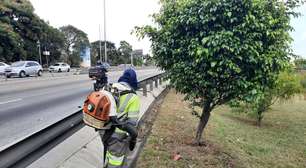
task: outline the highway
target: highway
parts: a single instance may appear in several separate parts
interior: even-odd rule
[[[48,77],[36,78],[16,79],[5,81],[0,81],[0,151],[10,145],[54,123],[79,110],[85,98],[93,89],[92,85],[93,81],[88,78],[88,75],[66,75],[68,76]],[[137,70],[138,79],[142,79],[159,73],[160,71],[153,69],[149,70]],[[115,82],[123,72],[108,72],[109,82]]]

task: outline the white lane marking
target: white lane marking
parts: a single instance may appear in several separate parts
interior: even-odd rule
[[[15,99],[3,102],[0,102],[0,105],[11,103],[23,100],[20,98],[16,99]]]

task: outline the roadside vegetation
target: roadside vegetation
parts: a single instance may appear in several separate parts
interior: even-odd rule
[[[272,0],[243,0],[239,1],[225,0],[216,0],[212,1],[202,0],[161,0],[161,10],[153,15],[153,19],[158,26],[150,26],[136,27],[136,31],[140,37],[148,36],[152,43],[152,51],[157,65],[165,70],[168,75],[171,84],[176,90],[184,95],[185,99],[190,101],[194,107],[200,107],[203,111],[199,111],[197,115],[200,119],[198,123],[197,132],[194,139],[195,144],[202,145],[202,135],[211,115],[215,108],[226,104],[234,100],[240,100],[255,101],[257,107],[263,107],[259,104],[265,103],[266,97],[271,97],[270,94],[266,96],[267,90],[273,90],[277,84],[279,74],[287,70],[290,63],[292,53],[290,44],[292,40],[290,34],[292,27],[290,23],[291,18],[299,16],[294,9],[303,3],[301,0],[290,0],[286,1]],[[256,108],[258,113],[262,113],[265,109]],[[261,120],[262,115],[260,115],[259,120]]]
[[[229,104],[233,112],[240,113],[246,113],[251,117],[256,118],[258,127],[260,126],[265,114],[271,107],[273,105],[277,103],[284,103],[290,100],[298,94],[301,94],[303,91],[303,81],[305,77],[303,74],[294,72],[292,69],[279,73],[275,82],[272,86],[267,86],[264,90],[263,94],[258,94],[254,93],[241,98],[235,99],[237,100],[232,100]]]
[[[192,109],[188,107],[188,103],[183,100],[183,96],[172,90],[166,97],[159,111],[150,136],[138,161],[137,167],[160,168],[196,168],[200,167],[223,168],[234,167],[249,168],[268,167],[291,168],[302,168],[306,166],[306,102],[302,96],[297,96],[284,103],[272,105],[270,110],[265,114],[265,118],[262,122],[261,127],[258,127],[257,122],[246,115],[231,113],[231,109],[227,106],[221,106],[215,109],[213,114],[205,132],[206,145],[202,146],[195,146],[192,142],[193,138],[196,133],[196,128],[198,119],[192,115]]]
[[[65,62],[72,66],[79,66],[81,62],[81,53],[87,48],[92,48],[91,59],[93,66],[100,58],[104,58],[104,41],[97,41],[90,43],[87,34],[83,31],[71,25],[65,25],[59,28],[60,29],[55,28],[34,13],[35,9],[29,0],[1,0],[0,5],[0,61],[8,63],[23,60],[40,60],[38,49],[42,49],[42,55],[46,51],[50,52],[50,56],[42,56],[42,64],[44,65],[61,61]],[[133,50],[132,46],[127,41],[121,41],[118,50],[113,42],[107,41],[107,45],[109,62],[112,65],[131,63],[126,61],[129,60]],[[134,62],[136,66],[141,66],[143,63],[143,58],[149,60],[151,56],[139,54],[134,54]],[[103,49],[100,53],[99,49],[100,43]]]

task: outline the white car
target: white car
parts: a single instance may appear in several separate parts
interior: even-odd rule
[[[5,69],[11,67],[9,65],[3,62],[0,62],[0,75],[3,75],[5,73]]]
[[[14,62],[10,67],[5,69],[6,76],[9,78],[9,77],[14,76],[18,76],[22,78],[26,76],[34,75],[35,76],[41,76],[43,71],[42,67],[38,62],[34,61],[17,61],[19,62]]]
[[[70,70],[70,65],[69,65],[65,63],[57,63],[55,64],[51,66],[50,66],[48,70],[50,71],[48,72],[69,72]]]

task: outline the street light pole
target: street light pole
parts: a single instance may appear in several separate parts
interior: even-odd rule
[[[40,65],[42,65],[41,49],[40,42],[40,41],[38,39],[37,44],[39,52],[40,61]]]
[[[131,53],[131,66],[133,66],[133,50]]]
[[[45,51],[46,61],[47,67],[49,67],[48,56],[50,55],[49,52],[49,50],[48,52],[45,45]]]
[[[104,0],[104,43],[105,57],[105,62],[107,62],[107,47],[106,44],[107,46],[106,41],[106,0]]]
[[[99,23],[99,51],[100,59],[99,57],[100,61],[101,63],[102,61],[102,49],[101,45],[102,47],[101,40],[101,26]]]

